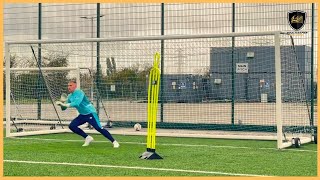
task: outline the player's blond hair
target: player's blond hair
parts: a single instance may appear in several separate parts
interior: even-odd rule
[[[70,82],[77,84],[77,82],[76,78],[72,78],[74,79],[70,79],[69,83]]]

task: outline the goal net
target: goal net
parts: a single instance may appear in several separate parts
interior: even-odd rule
[[[43,100],[51,94],[53,99],[60,96],[61,91],[66,91],[66,87],[60,87],[59,83],[76,75],[77,70],[65,70],[60,72],[65,74],[56,80],[54,75],[42,79],[39,75],[39,71],[33,71],[35,78],[29,75],[19,79],[17,74],[22,73],[11,68],[37,68],[31,63],[33,56],[30,49],[30,45],[35,47],[37,57],[66,57],[66,63],[48,58],[44,58],[42,70],[54,66],[79,67],[79,72],[81,87],[98,110],[100,119],[103,125],[115,134],[145,134],[147,125],[147,91],[149,79],[148,75],[152,65],[154,52],[159,52],[161,56],[161,85],[159,95],[159,106],[157,118],[157,136],[170,136],[277,140],[277,148],[283,148],[293,145],[298,138],[301,143],[311,142],[313,123],[317,123],[310,115],[309,109],[310,95],[310,64],[308,47],[300,43],[295,43],[289,35],[278,32],[260,32],[258,33],[243,33],[134,37],[85,39],[69,40],[50,40],[15,42],[6,42],[6,66],[10,76],[6,80],[10,85],[5,99],[11,99],[9,108],[7,103],[7,114],[6,119],[24,119],[17,116],[18,109],[22,109],[26,112],[20,114],[34,115],[30,119],[39,121],[56,122],[71,120],[77,115],[68,109],[68,113],[55,111],[49,100]],[[134,131],[133,127],[137,122],[143,126],[141,132]],[[16,131],[12,120],[6,130]],[[46,88],[41,81],[54,84]],[[31,98],[28,92],[35,93]],[[49,130],[45,128],[46,132],[53,132]],[[30,132],[36,132],[35,128]],[[42,55],[38,56],[40,50]]]
[[[67,114],[62,112],[61,108],[54,103],[58,101],[63,93],[67,93],[67,85],[70,79],[79,79],[79,68],[57,67],[47,67],[37,68],[27,67],[25,68],[10,68],[10,80],[6,82],[5,86],[7,95],[6,102],[8,110],[6,112],[8,118],[6,122],[6,134],[8,137],[13,136],[19,136],[39,134],[55,133],[68,131],[68,126],[73,117],[77,115],[76,110],[70,110]]]

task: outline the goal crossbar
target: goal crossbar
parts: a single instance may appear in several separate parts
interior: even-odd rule
[[[231,33],[215,34],[211,34],[189,35],[172,35],[150,36],[128,37],[119,37],[99,38],[95,38],[73,39],[59,39],[37,40],[15,41],[6,41],[6,44],[10,45],[13,44],[44,44],[65,43],[78,43],[99,42],[110,42],[127,41],[131,41],[152,40],[164,40],[185,39],[191,39],[212,38],[219,38],[234,37],[255,36],[273,36],[277,35],[284,34],[284,32],[278,31],[268,31],[266,32],[261,32],[239,33]]]

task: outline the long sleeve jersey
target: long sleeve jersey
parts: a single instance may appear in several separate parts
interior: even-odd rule
[[[93,105],[86,96],[84,92],[82,90],[78,89],[77,88],[74,92],[69,94],[68,97],[68,101],[66,102],[70,103],[70,107],[73,107],[77,109],[79,113],[79,114],[86,115],[92,113],[96,113],[96,110]]]

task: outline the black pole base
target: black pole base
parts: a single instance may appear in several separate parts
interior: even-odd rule
[[[141,154],[139,158],[142,159],[152,160],[153,159],[164,159],[162,157],[155,152],[146,151],[146,153],[145,151],[142,155]]]

